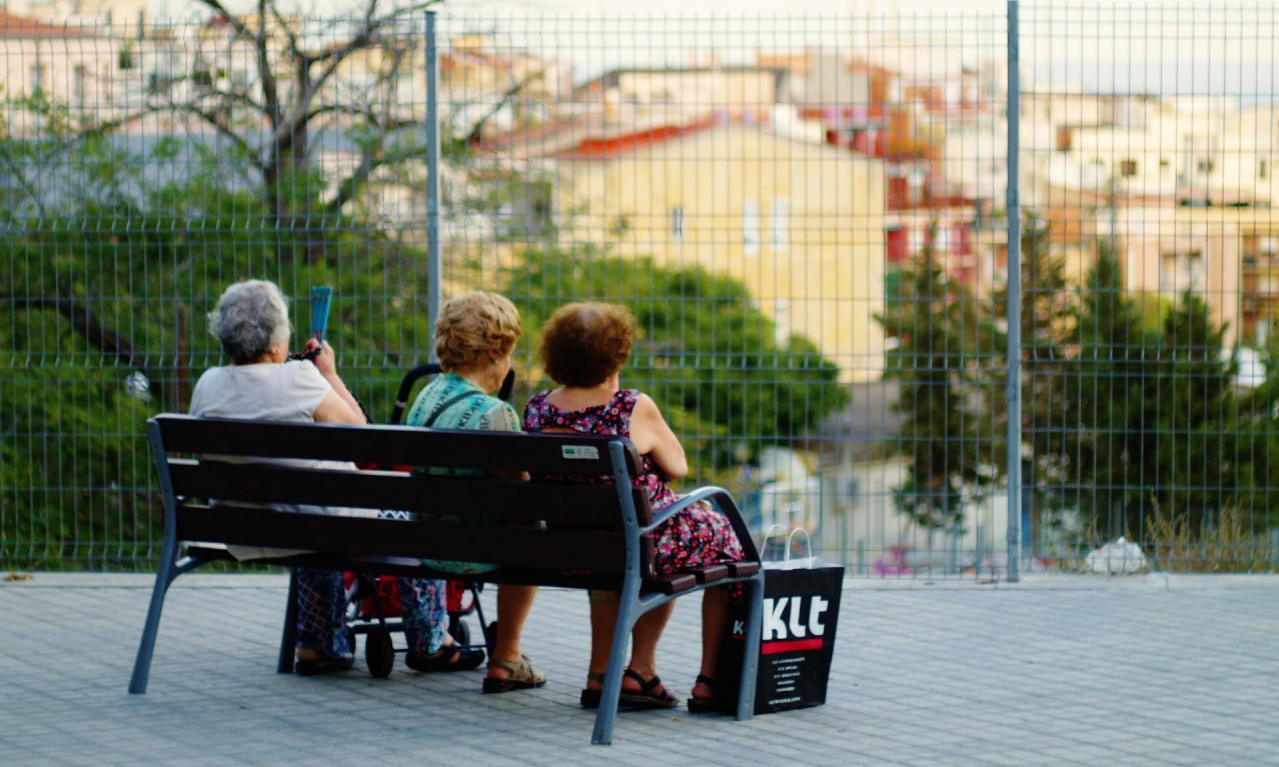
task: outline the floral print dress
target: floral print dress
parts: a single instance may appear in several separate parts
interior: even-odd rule
[[[671,573],[718,563],[738,561],[744,558],[744,552],[727,518],[705,505],[693,505],[676,514],[658,526],[654,532],[655,562],[658,573]],[[524,414],[524,429],[530,433],[565,428],[585,433],[629,438],[631,417],[639,395],[638,390],[620,390],[607,404],[574,411],[562,411],[546,400],[548,392],[539,393],[528,401]],[[635,487],[645,489],[654,511],[667,506],[677,499],[648,454],[642,457],[642,471],[631,479]],[[605,484],[612,481],[610,477],[602,476],[586,480]]]

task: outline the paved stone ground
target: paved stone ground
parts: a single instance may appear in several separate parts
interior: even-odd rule
[[[349,674],[309,679],[273,672],[286,580],[277,576],[188,575],[178,580],[167,599],[148,695],[125,692],[151,586],[143,576],[38,574],[30,581],[0,583],[0,765],[236,764],[629,765],[1279,765],[1279,578],[1148,576],[1115,580],[1036,576],[1018,585],[847,583],[827,706],[736,722],[727,717],[653,711],[621,715],[611,748],[588,745],[593,716],[576,705],[587,653],[586,600],[583,594],[544,589],[527,629],[526,650],[552,679],[544,690],[482,696],[480,672],[422,675],[406,670],[400,659],[389,681],[368,678],[361,661]],[[683,600],[660,650],[665,679],[683,695],[690,688],[698,654],[696,600]]]

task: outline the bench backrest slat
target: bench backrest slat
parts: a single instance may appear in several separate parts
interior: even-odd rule
[[[488,471],[527,471],[533,474],[610,474],[612,465],[607,445],[617,439],[595,435],[564,435],[453,431],[401,426],[359,426],[328,424],[264,422],[229,419],[204,419],[168,414],[156,416],[167,452],[219,455],[305,458],[375,464],[477,469]],[[635,476],[639,466],[638,456],[628,442],[627,472]],[[423,433],[448,435],[442,439],[423,439]]]
[[[310,550],[343,555],[373,557],[412,557],[498,563],[508,566],[554,570],[582,569],[600,573],[619,573],[625,562],[625,541],[620,533],[537,528],[524,526],[490,527],[477,534],[475,526],[443,522],[413,522],[384,519],[296,513],[223,504],[215,506],[183,506],[177,510],[177,537],[183,540]]]
[[[192,499],[268,503],[283,503],[379,510],[391,509],[422,513],[459,514],[502,520],[539,519],[551,524],[609,527],[618,527],[617,494],[611,485],[568,484],[561,482],[401,473],[384,471],[326,470],[262,464],[236,464],[213,460],[169,459],[169,469],[176,496]],[[643,490],[632,489],[632,496],[641,516],[647,517],[647,497]]]

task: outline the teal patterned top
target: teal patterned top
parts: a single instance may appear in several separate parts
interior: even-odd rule
[[[438,377],[420,392],[408,414],[405,423],[411,426],[422,426],[433,417],[432,428],[459,430],[496,431],[517,432],[522,431],[520,417],[510,404],[487,394],[477,385],[454,372],[450,372]]]
[[[485,393],[478,385],[455,373],[449,372],[436,378],[421,391],[405,419],[406,426],[428,426],[440,429],[521,432],[521,418],[509,403]],[[425,559],[421,562],[428,567],[462,575],[488,573],[497,569],[498,565],[447,560],[433,560]],[[450,473],[462,474],[461,469]]]

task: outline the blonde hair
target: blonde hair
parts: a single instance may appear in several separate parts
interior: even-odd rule
[[[434,331],[436,355],[444,371],[470,370],[487,357],[504,356],[510,353],[522,331],[519,314],[515,306],[505,297],[494,293],[475,291],[456,296],[446,301],[440,310]]]
[[[540,353],[547,375],[557,383],[567,386],[588,387],[602,383],[625,364],[633,348],[635,320],[629,310],[620,305],[603,303],[574,303],[559,308],[543,326]]]

